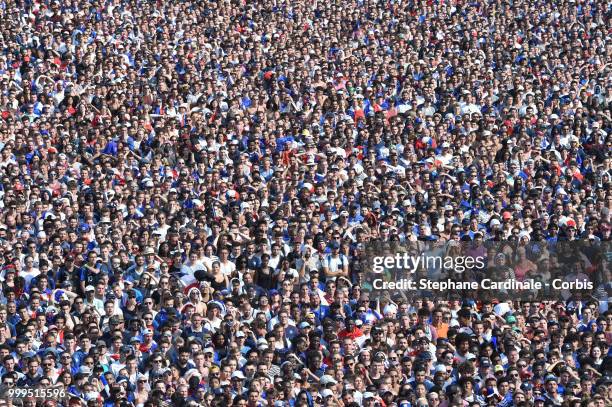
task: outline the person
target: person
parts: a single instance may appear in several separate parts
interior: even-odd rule
[[[63,386],[72,397],[45,403],[101,405],[353,406],[556,405],[566,404],[611,405],[610,215],[612,203],[609,37],[610,13],[603,2],[363,2],[196,2],[109,2],[100,7],[81,0],[52,2],[6,2],[0,8],[0,221],[0,382],[7,386]],[[455,260],[467,248],[470,256],[486,258],[482,266],[465,264],[462,272],[448,265],[415,267],[415,277],[480,282],[487,278],[524,283],[560,281],[564,288],[524,292],[506,287],[475,294],[453,289],[449,297],[430,290],[375,290],[368,265],[379,250],[441,255]],[[595,284],[585,291],[568,285],[578,280]],[[385,266],[385,277],[399,271]]]

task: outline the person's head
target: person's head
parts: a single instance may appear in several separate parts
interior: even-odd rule
[[[34,357],[32,357],[27,363],[27,371],[29,375],[34,376],[38,373],[38,368],[39,370],[40,364],[38,358]]]
[[[189,348],[184,347],[179,350],[179,362],[184,365],[185,363],[186,365],[191,356],[191,352]]]
[[[20,305],[18,308],[17,313],[18,311],[18,315],[22,321],[28,321],[30,318],[30,314],[28,309],[26,305]]]
[[[1,382],[5,387],[6,388],[12,388],[16,386],[16,381],[17,383],[16,377],[12,374],[10,373],[6,373],[2,375],[2,379]]]
[[[550,375],[545,378],[545,389],[548,393],[552,394],[556,394],[558,389],[558,380],[554,375]]]

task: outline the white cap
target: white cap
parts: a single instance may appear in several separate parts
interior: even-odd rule
[[[320,384],[324,385],[331,384],[337,384],[337,381],[330,375],[323,375],[320,379]]]
[[[333,396],[333,392],[329,389],[325,389],[320,392],[320,395],[324,398],[331,396]]]

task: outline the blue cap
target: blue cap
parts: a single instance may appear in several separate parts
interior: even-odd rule
[[[557,377],[553,374],[549,374],[545,376],[545,383],[552,381],[556,382],[558,381]]]
[[[425,360],[432,360],[433,358],[431,352],[425,351],[426,352],[422,352],[419,356],[420,359]]]

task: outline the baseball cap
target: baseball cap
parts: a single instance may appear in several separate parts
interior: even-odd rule
[[[330,375],[323,375],[320,380],[320,384],[326,386],[324,385],[333,384],[337,384],[337,381]]]
[[[435,368],[435,373],[446,373],[446,366],[443,364],[438,364]]]
[[[328,397],[333,396],[333,392],[329,389],[325,389],[321,391],[320,394],[323,398],[327,398]],[[364,397],[365,399],[365,394]]]
[[[419,355],[420,359],[425,360],[432,360],[433,358],[431,352],[426,351],[424,352],[423,352]]]
[[[234,372],[233,372],[231,376],[232,379],[237,378],[243,380],[245,379],[245,376],[242,371],[238,370]]]
[[[91,369],[87,366],[81,366],[78,371],[79,374],[86,375],[90,375],[91,373]]]
[[[557,377],[553,374],[549,374],[545,376],[545,383],[547,383],[551,381],[557,382]]]

